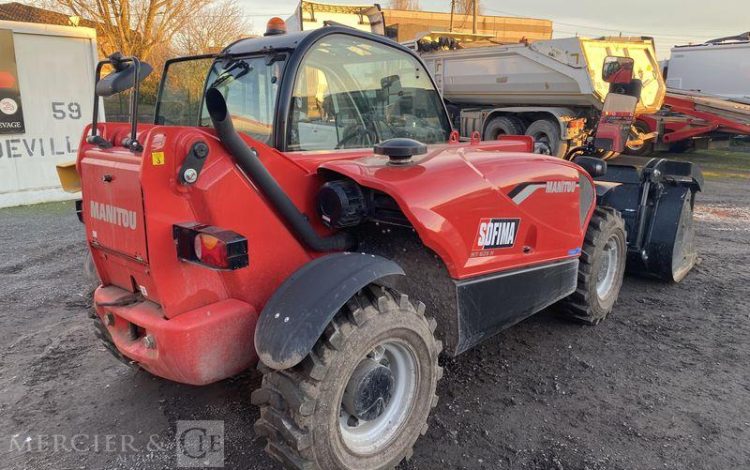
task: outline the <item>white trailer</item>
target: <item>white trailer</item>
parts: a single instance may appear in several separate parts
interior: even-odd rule
[[[671,49],[671,57],[665,68],[666,83],[669,88],[687,91],[720,96],[726,98],[744,101],[750,100],[750,32],[736,37],[716,39],[700,45],[677,46]]]
[[[477,131],[488,141],[502,134],[525,134],[534,136],[540,152],[563,156],[569,147],[580,145],[593,133],[609,87],[600,74],[606,56],[632,57],[635,61],[634,77],[642,81],[642,91],[636,114],[654,113],[662,106],[665,90],[651,38],[611,38],[589,39],[577,37],[534,42],[527,44],[493,45],[448,49],[435,46],[445,34],[437,32],[414,43],[434,78],[462,135],[467,136]]]
[[[90,120],[92,113],[95,69],[97,58],[96,35],[92,28],[0,21],[0,46],[3,52],[0,63],[1,86],[0,113],[0,207],[4,207],[75,198],[61,189],[56,170],[56,164],[75,159],[83,129]]]
[[[298,5],[294,13],[285,21],[288,31],[306,31],[320,28],[330,24],[335,24],[347,26],[376,34],[385,35],[383,12],[378,4],[360,5],[331,4],[307,0],[303,0]]]

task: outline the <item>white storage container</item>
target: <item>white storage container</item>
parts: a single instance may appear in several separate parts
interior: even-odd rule
[[[0,207],[4,207],[67,199],[77,196],[61,190],[56,170],[56,164],[75,159],[83,129],[90,122],[92,113],[95,69],[97,60],[96,33],[90,28],[0,21],[0,33],[4,34],[0,60],[0,73],[4,78],[5,85],[15,82],[16,92],[8,88],[0,106]],[[22,113],[22,126],[17,125]]]

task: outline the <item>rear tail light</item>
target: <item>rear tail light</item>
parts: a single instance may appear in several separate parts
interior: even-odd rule
[[[200,264],[211,268],[223,270],[233,270],[246,267],[249,263],[246,238],[232,231],[197,223],[187,223],[173,225],[173,235],[177,248],[177,254],[179,259]]]

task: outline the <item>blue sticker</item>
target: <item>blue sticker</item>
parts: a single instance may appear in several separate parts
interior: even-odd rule
[[[577,255],[581,253],[581,247],[569,250],[568,251],[568,255],[570,256]]]

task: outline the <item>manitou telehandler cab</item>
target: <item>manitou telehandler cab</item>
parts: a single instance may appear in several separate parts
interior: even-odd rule
[[[439,353],[458,354],[553,303],[562,313],[594,325],[610,313],[620,290],[628,254],[634,268],[671,279],[692,265],[691,210],[699,179],[691,165],[656,161],[643,166],[609,166],[596,158],[578,157],[578,163],[532,153],[534,142],[530,136],[506,136],[496,142],[460,141],[425,65],[411,51],[385,38],[342,27],[327,28],[287,35],[276,29],[264,37],[237,41],[217,55],[181,58],[166,63],[153,125],[93,122],[84,133],[77,162],[83,197],[81,207],[87,238],[101,283],[94,296],[99,334],[118,356],[166,379],[198,385],[219,381],[259,363],[263,384],[251,397],[262,410],[254,431],[268,440],[267,452],[290,468],[333,469],[388,469],[409,456],[437,401],[436,384],[442,374]],[[138,86],[148,66],[131,57],[114,56],[102,62],[115,70],[96,84],[97,98],[132,88],[131,112],[136,117]],[[602,141],[617,139],[628,113],[613,112]]]

